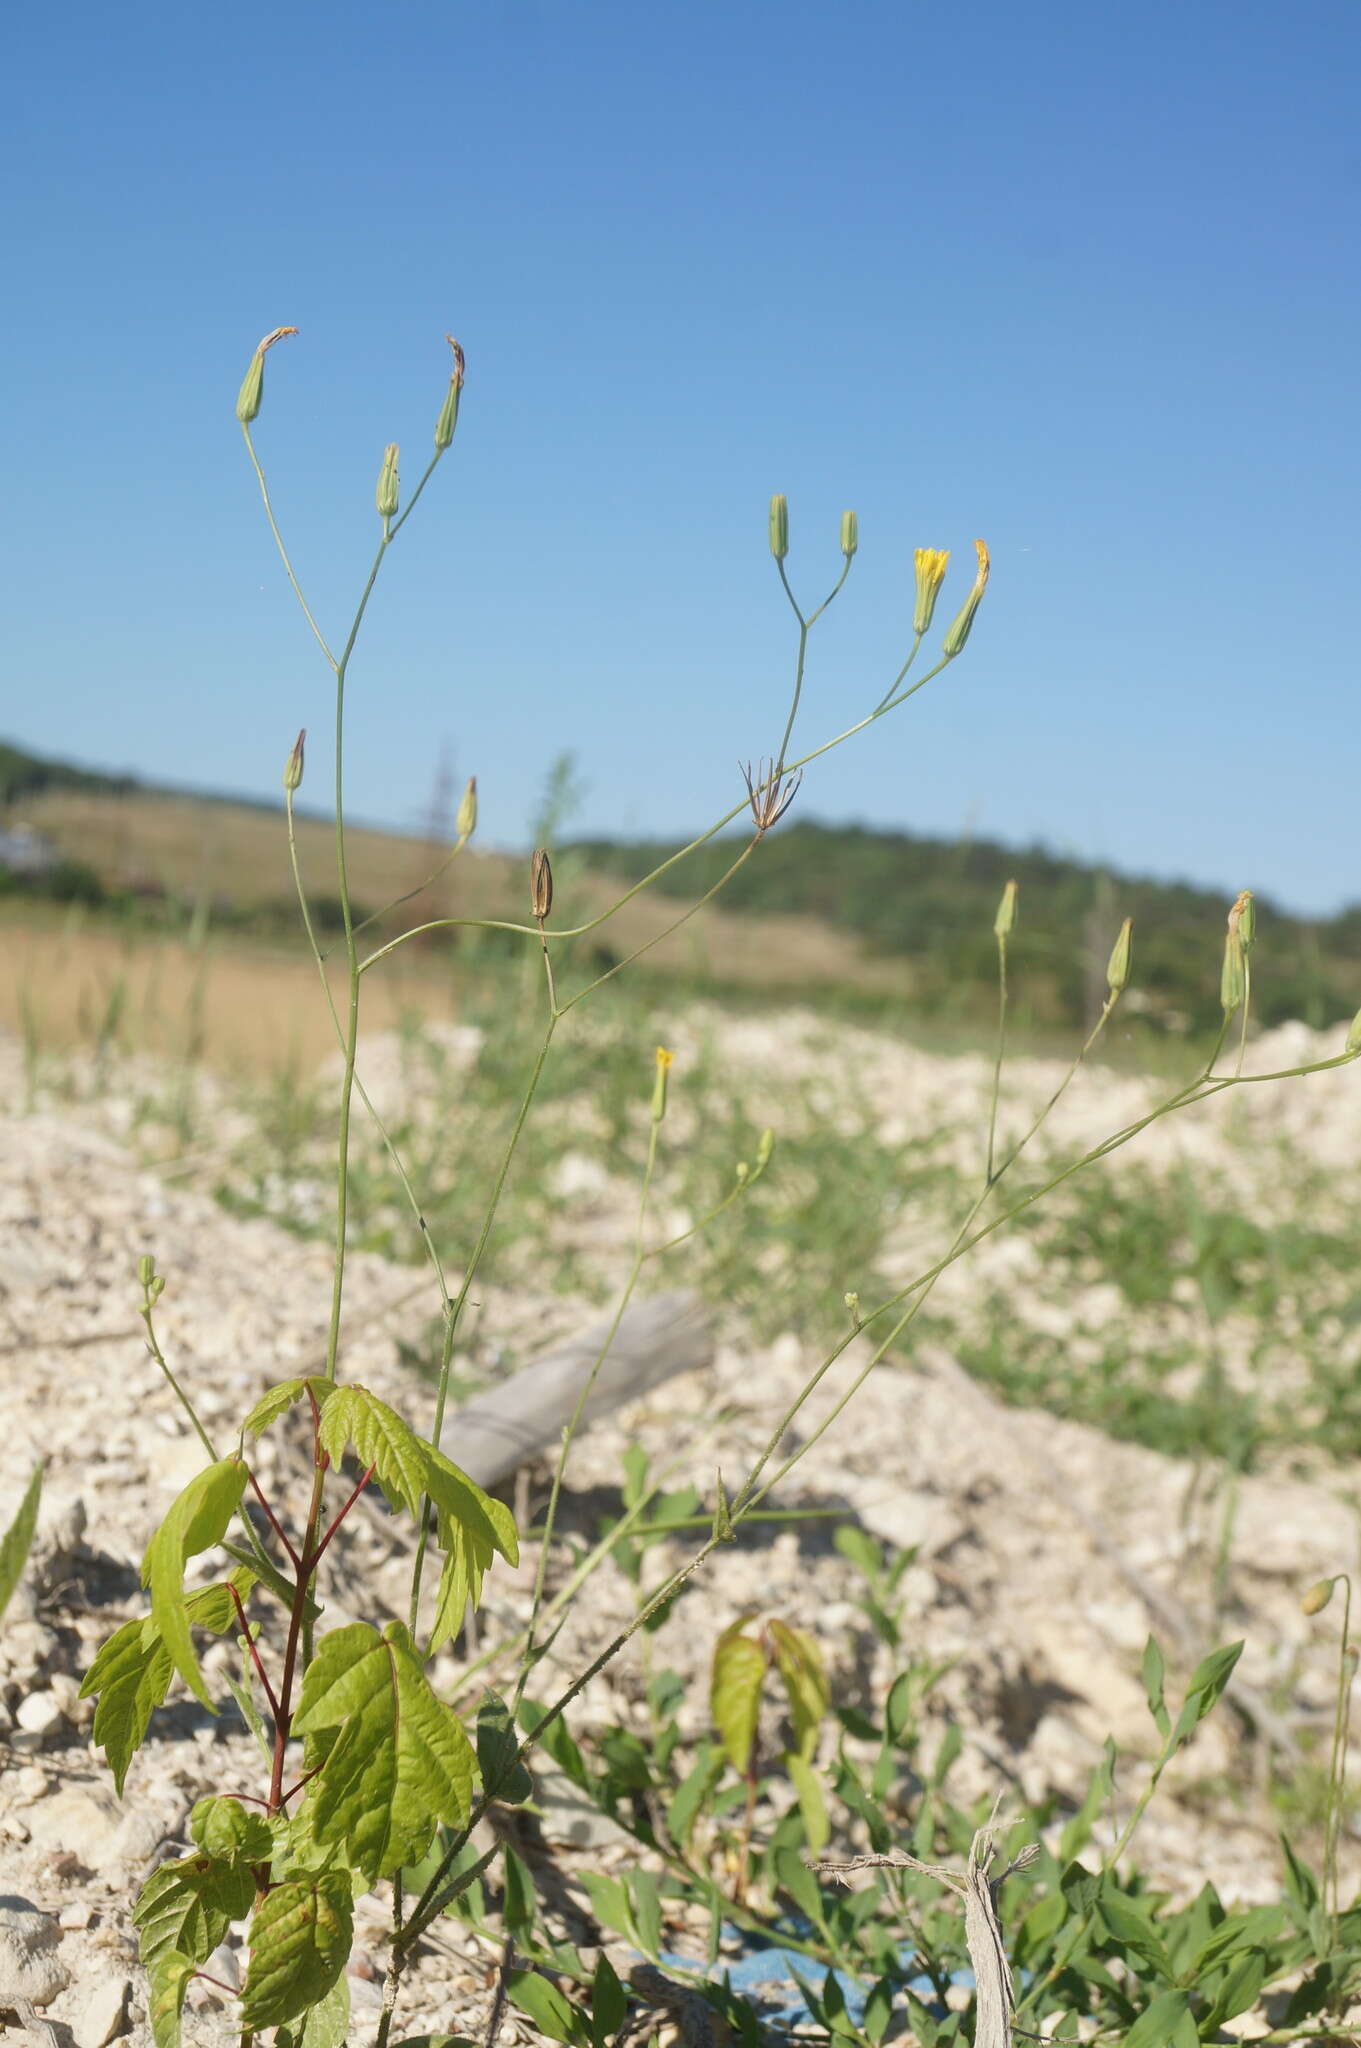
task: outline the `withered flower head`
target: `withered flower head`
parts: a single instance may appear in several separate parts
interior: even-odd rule
[[[787,777],[777,775],[775,761],[761,760],[754,775],[751,764],[739,764],[747,790],[749,803],[758,833],[762,835],[774,826],[788,809],[803,779],[802,770]]]

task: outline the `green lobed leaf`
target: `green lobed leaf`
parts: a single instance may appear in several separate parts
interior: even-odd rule
[[[148,1970],[151,1994],[149,2014],[155,2048],[180,2048],[182,2010],[187,1989],[196,1967],[193,1960],[171,1949],[161,1952]]]
[[[298,2022],[285,2025],[276,2036],[276,2048],[343,2048],[350,2022],[350,1997],[347,1978],[343,1970],[331,1988],[318,2003],[311,2006]]]
[[[768,1626],[778,1670],[786,1691],[798,1749],[805,1758],[811,1756],[820,1726],[827,1712],[830,1690],[826,1671],[819,1644],[811,1633],[773,1618]]]
[[[716,1643],[712,1666],[710,1700],[712,1718],[730,1762],[739,1773],[747,1771],[758,1723],[761,1690],[766,1670],[766,1659],[760,1645],[742,1633],[742,1620],[725,1630]]]
[[[101,1647],[82,1683],[81,1698],[100,1695],[92,1730],[93,1741],[104,1749],[120,1797],[130,1763],[143,1740],[153,1711],[163,1703],[173,1674],[171,1655],[162,1641],[153,1616],[127,1622]],[[233,1583],[244,1600],[251,1587],[250,1574],[238,1571],[230,1581],[204,1588],[189,1597],[185,1607],[189,1623],[222,1635],[233,1625],[237,1618],[230,1590]]]
[[[425,1446],[396,1411],[359,1384],[334,1388],[322,1412],[319,1441],[334,1465],[339,1465],[347,1445],[352,1445],[362,1465],[371,1468],[388,1499],[416,1516],[425,1491]]]
[[[496,1551],[513,1564],[518,1562],[518,1542],[514,1519],[506,1507],[483,1492],[457,1466],[427,1444],[420,1445],[425,1459],[425,1488],[436,1507],[440,1542],[446,1554],[437,1596],[436,1613],[429,1646],[431,1653],[455,1638],[463,1626],[468,1608],[479,1605],[483,1580]]]
[[[326,1997],[344,1970],[352,1945],[353,1917],[349,1872],[341,1870],[279,1884],[264,1897],[253,1917],[249,1932],[250,1958],[237,2017],[243,2032],[298,2018]]]
[[[392,1622],[381,1637],[368,1624],[358,1623],[324,1636],[303,1679],[300,1707],[293,1720],[293,1733],[315,1736],[338,1730],[326,1760],[309,1788],[307,1809],[318,1842],[343,1845],[351,1864],[372,1881],[420,1858],[439,1823],[460,1824],[470,1812],[474,1769],[473,1749],[456,1715],[435,1697],[402,1625]]]
[[[0,1540],[0,1616],[4,1612],[17,1586],[29,1553],[35,1532],[43,1480],[43,1467],[40,1463],[34,1470],[13,1521]]]
[[[257,1887],[248,1868],[200,1854],[160,1865],[143,1884],[132,1918],[138,1931],[141,1959],[148,1969],[162,1955],[175,1951],[200,1965],[220,1943],[230,1922],[248,1914]]]
[[[256,1439],[291,1407],[310,1393],[321,1408],[336,1390],[329,1380],[319,1377],[294,1377],[271,1386],[252,1407],[241,1426],[243,1435],[247,1434]]]
[[[206,1854],[221,1862],[268,1863],[272,1854],[274,1837],[269,1822],[262,1812],[249,1812],[238,1800],[225,1796],[207,1796],[197,1801],[190,1815],[190,1836]]]
[[[214,1712],[193,1648],[183,1586],[184,1569],[187,1559],[216,1545],[224,1535],[238,1507],[247,1479],[245,1463],[236,1457],[224,1459],[196,1474],[178,1497],[146,1549],[141,1580],[151,1591],[152,1618],[175,1668],[208,1711]]]

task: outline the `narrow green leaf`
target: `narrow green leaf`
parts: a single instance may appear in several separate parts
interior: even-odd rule
[[[335,1466],[340,1464],[347,1444],[352,1445],[361,1465],[372,1468],[387,1498],[415,1515],[425,1491],[425,1447],[396,1411],[359,1384],[335,1388],[322,1411],[319,1440]]]
[[[1180,1747],[1192,1731],[1212,1710],[1221,1696],[1241,1655],[1244,1645],[1241,1640],[1209,1654],[1196,1668],[1192,1675],[1185,1700],[1170,1738],[1173,1749]]]
[[[162,1955],[173,1950],[200,1965],[221,1941],[231,1921],[245,1917],[255,1896],[255,1882],[248,1869],[201,1854],[160,1865],[143,1885],[132,1918],[138,1932],[142,1963],[148,1968]]]
[[[1286,1891],[1291,1900],[1306,1916],[1318,1903],[1320,1894],[1317,1877],[1299,1858],[1288,1839],[1282,1834],[1280,1838],[1286,1862]]]
[[[342,1973],[352,1945],[352,1897],[349,1873],[341,1870],[277,1885],[262,1901],[254,1915],[249,1932],[250,1958],[238,2016],[242,2030],[261,2028],[297,2018],[325,1997]]]
[[[1143,1654],[1141,1671],[1150,1712],[1163,1738],[1167,1737],[1171,1724],[1165,1701],[1164,1683],[1165,1679],[1165,1664],[1159,1645],[1150,1633]]]
[[[176,1500],[147,1549],[142,1568],[142,1582],[150,1588],[153,1621],[177,1671],[204,1706],[214,1712],[192,1644],[182,1582],[187,1559],[216,1545],[225,1533],[240,1502],[247,1478],[244,1461],[229,1457],[197,1473]]]
[[[148,1969],[151,1994],[149,2014],[155,2048],[180,2048],[182,2010],[187,1989],[196,1967],[193,1960],[171,1949],[161,1952]]]
[[[659,1954],[661,1942],[661,1904],[658,1880],[655,1872],[638,1867],[629,1872],[625,1881],[630,1900],[630,1906],[638,1944],[645,1954],[655,1961]]]
[[[671,1801],[666,1818],[667,1829],[674,1843],[683,1848],[688,1844],[690,1833],[705,1802],[723,1768],[723,1752],[707,1744]]]
[[[603,2048],[614,2039],[623,2025],[627,2010],[626,1998],[618,1976],[603,1949],[598,1958],[593,1978],[590,2003],[591,2031],[594,2048]]]
[[[1147,1906],[1142,1901],[1134,1900],[1114,1889],[1113,1880],[1108,1877],[1099,1897],[1099,1909],[1105,1924],[1121,1949],[1139,1958],[1155,1970],[1162,1981],[1168,1984],[1174,1975],[1164,1943],[1154,1926]]]
[[[546,1978],[531,1971],[511,1972],[508,1985],[508,1997],[511,2004],[530,2018],[539,2031],[551,2040],[578,2048],[587,2048],[589,2036],[581,2014],[558,1988]]]
[[[273,1848],[273,1837],[269,1822],[262,1812],[249,1812],[238,1800],[225,1796],[208,1796],[198,1800],[191,1811],[190,1822],[191,1837],[206,1854],[220,1861],[258,1864],[269,1861]]]
[[[759,1644],[742,1633],[742,1621],[725,1630],[716,1643],[712,1667],[710,1703],[713,1721],[731,1763],[740,1774],[747,1769],[758,1723],[761,1690],[766,1670],[766,1657]]]
[[[1199,2034],[1185,1993],[1173,1990],[1161,1994],[1138,2017],[1124,2038],[1123,2048],[1198,2048]]]
[[[1201,2019],[1201,2034],[1211,2038],[1231,2020],[1255,2005],[1267,1975],[1267,1956],[1259,1949],[1252,1953],[1239,1957],[1214,1995],[1209,2011]]]
[[[343,1970],[332,1986],[319,2003],[312,2005],[298,2022],[285,2025],[276,2036],[276,2048],[343,2048],[350,2022],[350,1997],[347,1978]],[[455,2037],[431,2037],[451,2040]]]
[[[524,1861],[508,1843],[503,1850],[503,1893],[502,1916],[507,1936],[516,1938],[522,1950],[530,1945],[523,1938],[533,1926],[536,1916],[536,1897],[533,1879]]]
[[[43,1480],[43,1465],[35,1467],[14,1519],[0,1541],[0,1616],[4,1612],[17,1586],[29,1553],[35,1532]]]
[[[324,1636],[305,1675],[293,1732],[307,1737],[337,1731],[331,1751],[309,1789],[307,1808],[318,1843],[343,1845],[349,1861],[372,1881],[420,1858],[439,1823],[460,1824],[470,1812],[474,1767],[472,1748],[458,1718],[436,1698],[400,1624],[392,1623],[382,1636],[360,1622]]]
[[[819,1774],[811,1762],[801,1754],[790,1752],[784,1757],[784,1764],[796,1791],[809,1851],[816,1856],[824,1848],[830,1836],[830,1825]]]
[[[499,1695],[489,1689],[479,1704],[476,1725],[476,1744],[481,1780],[487,1793],[502,1804],[521,1805],[533,1795],[533,1782],[527,1767],[518,1757],[519,1744],[508,1707]]]

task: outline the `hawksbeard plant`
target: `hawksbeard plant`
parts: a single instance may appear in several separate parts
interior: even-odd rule
[[[729,1543],[836,1419],[870,1371],[903,1341],[941,1272],[1071,1174],[1129,1142],[1149,1123],[1231,1089],[1279,1077],[1243,1073],[1254,917],[1246,895],[1230,914],[1223,975],[1223,1026],[1205,1064],[1146,1115],[1014,1194],[1017,1163],[1106,1026],[1132,974],[1129,921],[1114,936],[1102,1014],[1043,1113],[1007,1140],[1001,1115],[1008,1006],[1007,959],[1018,906],[1011,884],[996,914],[999,1015],[994,1083],[976,1193],[922,1273],[877,1304],[846,1293],[846,1333],[809,1377],[738,1484],[715,1475],[692,1556],[642,1596],[632,1620],[551,1703],[532,1702],[525,1689],[561,1610],[587,1573],[645,1536],[664,1476],[627,1488],[623,1516],[550,1598],[549,1567],[565,1464],[597,1372],[652,1259],[703,1233],[773,1166],[774,1134],[734,1169],[728,1194],[679,1236],[658,1233],[649,1207],[673,1077],[671,1053],[659,1047],[651,1064],[647,1146],[631,1260],[606,1337],[567,1427],[542,1528],[528,1627],[485,1652],[513,1669],[511,1701],[486,1689],[466,1718],[431,1683],[435,1653],[465,1644],[494,1560],[518,1563],[518,1533],[509,1509],[474,1483],[444,1448],[447,1400],[468,1298],[493,1233],[508,1173],[558,1034],[603,984],[693,915],[762,846],[818,758],[887,718],[964,652],[989,581],[989,551],[978,541],[976,574],[930,668],[912,676],[948,570],[947,551],[919,548],[907,655],[871,708],[850,726],[799,754],[794,747],[812,630],[847,581],[860,545],[856,514],[842,515],[839,571],[822,602],[806,610],[789,579],[789,507],[771,499],[768,544],[796,632],[790,701],[773,751],[743,772],[745,795],[702,835],[596,916],[555,925],[551,849],[533,853],[526,921],[434,918],[365,949],[351,903],[344,797],[345,693],[368,606],[391,549],[455,438],[465,374],[457,342],[426,469],[403,507],[398,446],[385,448],[375,491],[379,540],[345,637],[332,643],[311,611],[281,536],[253,436],[269,349],[295,330],[281,327],[260,342],[241,388],[236,413],[282,565],[334,685],[335,861],[344,932],[344,989],[336,1001],[298,863],[293,804],[305,767],[301,733],[284,768],[286,823],[301,918],[343,1058],[337,1106],[334,1258],[325,1369],[268,1387],[227,1444],[212,1441],[158,1341],[155,1310],[166,1283],[149,1256],[139,1272],[147,1343],[202,1442],[204,1463],[148,1542],[142,1573],[150,1612],[123,1625],[98,1653],[83,1690],[99,1699],[93,1728],[121,1792],[155,1713],[177,1680],[210,1712],[218,1708],[195,1638],[223,1637],[240,1651],[239,1675],[222,1681],[261,1747],[261,1787],[249,1798],[207,1792],[192,1810],[193,1853],[159,1866],[135,1907],[157,2048],[180,2042],[186,1994],[233,1922],[247,1919],[249,1959],[235,2012],[243,2045],[267,2031],[288,2048],[329,2048],[345,2039],[355,1897],[390,1883],[392,1936],[378,2040],[389,2043],[414,1947],[440,1916],[471,1896],[503,1850],[472,1851],[473,1830],[490,1809],[528,1797],[527,1759],[538,1746],[581,1761],[563,1720],[575,1697],[636,1631],[655,1622],[718,1544]],[[461,926],[505,932],[532,949],[542,971],[542,1031],[504,1155],[492,1166],[480,1228],[468,1245],[436,1245],[405,1167],[366,1094],[357,1061],[365,980],[406,941]],[[344,1323],[351,1121],[357,1103],[378,1125],[441,1307],[442,1337],[433,1408],[417,1425],[338,1371]],[[740,1781],[741,1817],[717,1904],[746,1913],[761,1762],[756,1732],[762,1686],[777,1682],[791,1700],[796,1740],[782,1757],[816,1854],[829,1833],[815,1753],[828,1687],[814,1640],[776,1618],[727,1633],[715,1654],[715,1715],[722,1743],[709,1778],[717,1786],[725,1758]],[[345,1521],[370,1486],[417,1532],[405,1613],[327,1626],[328,1579]],[[573,986],[570,942],[605,926],[616,909],[747,811],[750,821],[721,880],[629,956]],[[296,1499],[263,1482],[256,1447],[266,1432],[298,1427],[307,1453]],[[795,1451],[783,1451],[791,1424],[853,1340],[865,1358]],[[612,1974],[598,1979],[591,2041],[624,2025],[622,1994]],[[796,1859],[785,1881],[820,1926],[819,1888]],[[1074,1894],[1070,1952],[1079,1956],[1095,1917],[1089,1898]],[[470,781],[458,814],[454,859],[476,830],[476,785]],[[1234,1016],[1243,1022],[1233,1073],[1216,1071]],[[221,1561],[215,1577],[186,1591],[189,1566],[207,1556]],[[550,2008],[525,1990],[523,2002],[545,2024]],[[561,2039],[575,2038],[570,2012],[553,2020]],[[1220,1652],[1214,1698],[1233,1666]],[[345,1584],[347,1609],[363,1603],[363,1589]],[[1358,1056],[1356,1026],[1337,1061]]]

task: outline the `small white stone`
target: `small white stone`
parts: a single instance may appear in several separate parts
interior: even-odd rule
[[[15,1729],[11,1740],[16,1750],[34,1751],[42,1748],[46,1740],[60,1725],[64,1717],[59,1702],[51,1692],[41,1691],[27,1696],[21,1703],[15,1716]]]
[[[73,2031],[78,2048],[104,2048],[117,2037],[127,2031],[126,2010],[132,1986],[130,1980],[120,1977],[106,1979],[90,1992],[81,2015],[74,2025]]]

